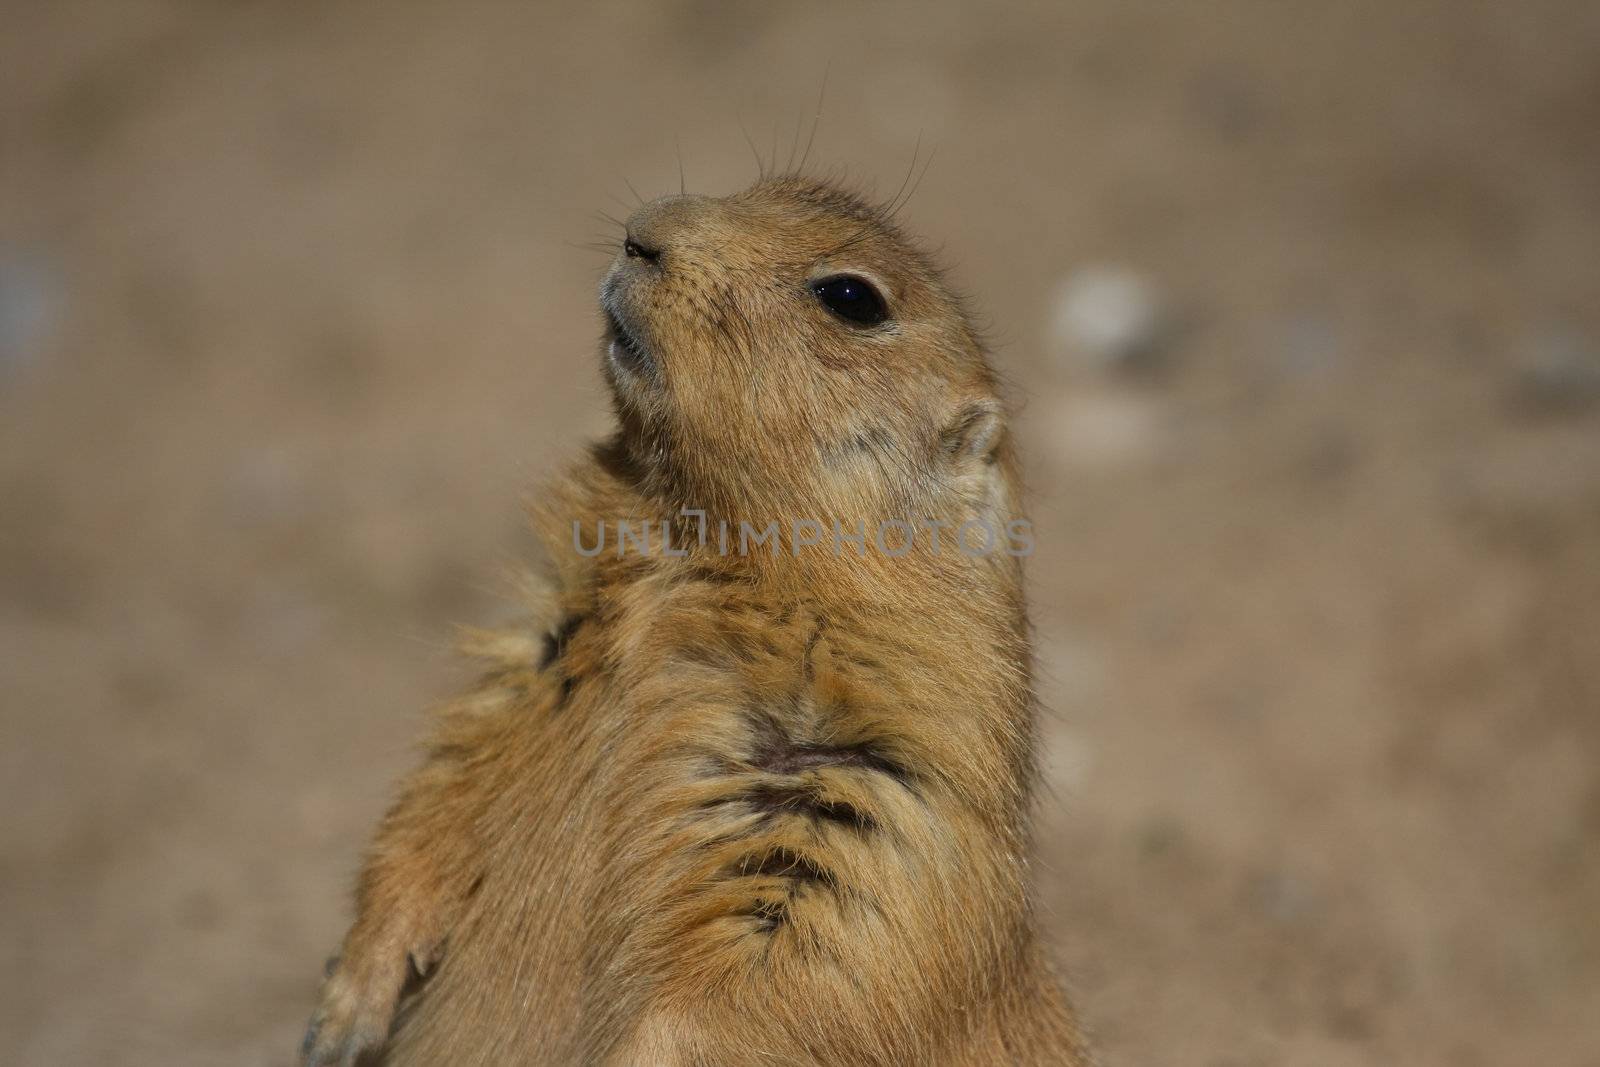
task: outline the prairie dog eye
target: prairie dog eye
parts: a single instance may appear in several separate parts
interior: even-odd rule
[[[814,282],[810,288],[824,306],[835,315],[857,326],[868,327],[878,325],[888,318],[886,303],[875,287],[864,279],[854,275],[837,275]]]

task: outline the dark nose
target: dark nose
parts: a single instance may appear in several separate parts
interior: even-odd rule
[[[658,199],[642,206],[626,221],[625,256],[644,260],[648,263],[655,263],[676,244],[680,244],[706,221],[707,216],[715,209],[716,201],[708,197],[696,195],[675,195]]]

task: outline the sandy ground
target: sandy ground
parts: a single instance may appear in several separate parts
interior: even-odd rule
[[[784,155],[827,87],[813,158],[888,196],[915,159],[935,159],[902,217],[937,246],[983,312],[1019,401],[1040,539],[1032,573],[1050,747],[1039,881],[1051,939],[1110,1064],[1594,1067],[1600,1053],[1600,8],[1588,2],[1078,2],[1034,7],[313,3],[14,3],[0,5],[0,821],[0,1059],[21,1064],[288,1065],[327,954],[342,931],[356,856],[417,736],[423,707],[461,681],[450,626],[504,613],[499,573],[528,550],[518,495],[605,423],[592,292],[615,228],[597,215],[679,186],[727,192],[753,177],[749,146]],[[1167,324],[1148,366],[1098,368],[1051,325],[1063,280],[1130,270],[1155,292]]]

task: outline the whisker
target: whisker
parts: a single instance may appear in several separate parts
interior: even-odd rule
[[[818,129],[823,109],[828,78],[831,68],[831,57],[825,67],[811,129],[798,165],[798,171],[803,171],[809,158]]]
[[[889,202],[882,210],[886,218],[892,218],[894,213],[897,209],[896,204],[909,185],[916,168],[920,151],[922,134],[919,130],[915,144],[911,161],[901,185]]]
[[[937,153],[937,145],[930,149],[930,153],[925,161],[921,170],[912,184],[903,201],[890,212],[888,218],[893,219],[906,206],[915,195],[927,173]]]
[[[739,121],[740,129],[744,139],[756,163],[758,175],[758,180],[764,180],[766,176],[761,157],[752,136],[740,117]]]
[[[803,128],[803,117],[797,114],[795,122],[795,131],[791,144],[791,148],[785,163],[785,173],[793,175],[794,171],[794,162],[799,149],[801,135]]]

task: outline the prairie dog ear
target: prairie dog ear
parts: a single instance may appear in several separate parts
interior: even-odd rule
[[[947,423],[941,435],[941,450],[944,456],[958,466],[969,460],[992,465],[1005,430],[1004,413],[998,401],[988,396],[961,403]]]

